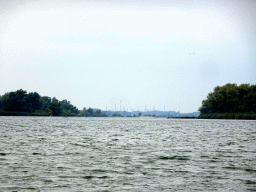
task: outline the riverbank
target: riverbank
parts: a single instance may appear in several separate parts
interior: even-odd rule
[[[199,119],[237,119],[252,120],[256,120],[256,114],[252,112],[248,113],[204,113],[199,115],[198,118]]]
[[[39,113],[33,112],[35,113],[23,112],[8,112],[4,111],[6,112],[0,112],[0,116],[49,116],[49,114],[45,113]]]
[[[187,116],[182,116],[178,117],[167,117],[167,119],[196,119],[199,117]]]

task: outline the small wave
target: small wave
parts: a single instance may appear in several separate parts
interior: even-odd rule
[[[124,174],[131,175],[136,174],[133,172],[129,171],[125,171]]]
[[[108,176],[99,176],[96,178],[103,179],[108,178]]]
[[[87,147],[91,145],[87,143],[86,144],[76,143],[72,143],[72,145],[82,147]]]
[[[256,191],[256,189],[252,188],[248,189],[248,191]]]
[[[247,179],[245,183],[248,184],[256,184],[256,181],[248,180]]]
[[[133,186],[133,184],[129,183],[123,183],[123,185],[128,185]]]
[[[204,158],[208,158],[210,157],[206,155],[202,155],[199,157]]]
[[[107,170],[99,169],[94,169],[96,170],[91,170],[95,173],[100,173],[107,172]]]
[[[233,170],[242,170],[242,168],[240,167],[231,166],[227,166],[222,168]]]
[[[219,176],[217,177],[216,178],[220,180],[224,180],[225,178],[225,180],[230,178]]]
[[[54,182],[50,179],[44,179],[42,180],[46,183],[49,183]]]
[[[160,156],[159,159],[164,160],[188,160],[191,159],[187,156],[170,156],[172,157],[166,156]]]
[[[228,142],[227,145],[235,145],[235,142]]]
[[[178,171],[173,171],[176,173],[191,173],[188,171],[176,170]]]
[[[207,161],[213,163],[218,163],[220,161],[215,159],[211,159]]]
[[[94,178],[94,176],[82,176],[83,179],[90,179]]]
[[[255,173],[256,171],[256,170],[252,169],[246,169],[244,170],[248,172]]]
[[[41,155],[41,153],[34,152],[34,153],[31,154],[33,155]]]

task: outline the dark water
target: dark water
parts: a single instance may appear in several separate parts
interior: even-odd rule
[[[150,118],[92,118],[6,117],[0,117],[0,191],[256,191],[256,121],[220,120],[193,120]]]

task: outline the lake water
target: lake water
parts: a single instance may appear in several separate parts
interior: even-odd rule
[[[0,117],[0,191],[138,191],[256,191],[256,121],[224,120],[174,119],[154,118],[90,118],[38,117]]]

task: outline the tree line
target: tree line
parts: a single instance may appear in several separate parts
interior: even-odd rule
[[[246,114],[249,119],[254,118],[256,117],[256,85],[244,84],[239,85],[229,83],[223,86],[216,86],[213,92],[208,93],[207,99],[202,101],[202,105],[199,109],[200,113],[201,113],[199,117],[209,117],[209,114],[231,114],[232,118],[243,118],[243,116],[246,120]],[[225,116],[221,115],[218,116],[220,117],[224,117],[225,119]]]
[[[27,91],[21,89],[14,92],[10,92],[6,93],[0,97],[0,115],[30,115],[53,116],[105,116],[100,110],[95,111],[91,108],[87,109],[85,107],[82,111],[78,110],[76,106],[72,105],[70,101],[64,100],[60,101],[54,97],[53,98],[46,96],[40,96],[37,92],[33,92],[27,93]]]

